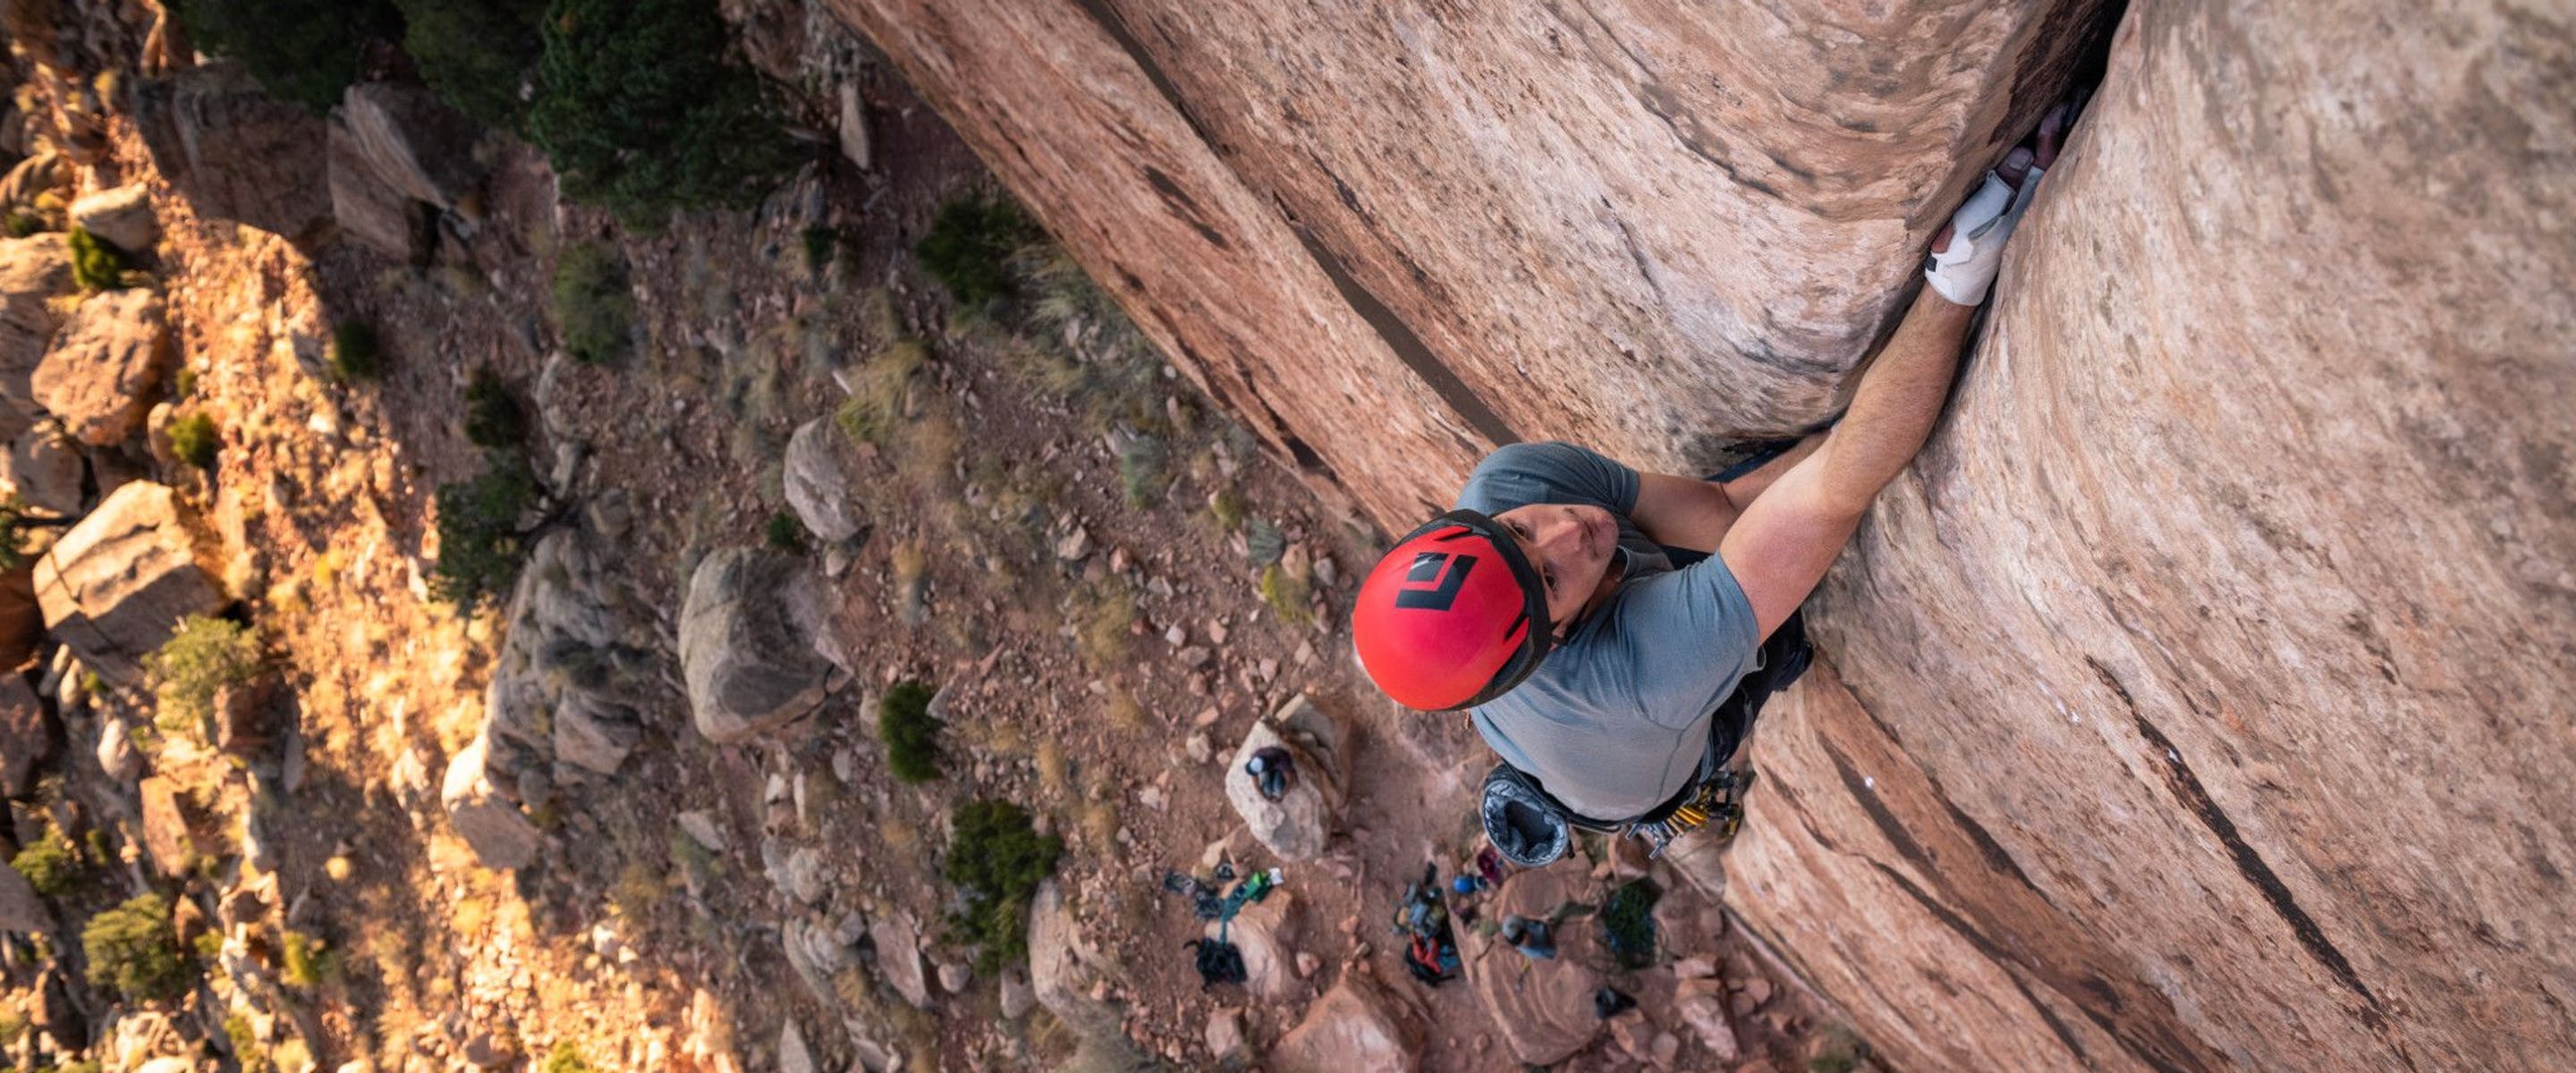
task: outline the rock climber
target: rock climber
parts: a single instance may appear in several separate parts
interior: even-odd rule
[[[1718,712],[1773,658],[1791,654],[1803,668],[1804,644],[1793,616],[1849,540],[1871,503],[1922,448],[1943,408],[1975,314],[1998,274],[2002,250],[2056,154],[2074,109],[2061,105],[1983,181],[1934,240],[1923,289],[1859,382],[1848,408],[1835,424],[1722,481],[1639,472],[1590,450],[1557,442],[1507,445],[1480,462],[1451,510],[1400,539],[1364,580],[1352,616],[1355,649],[1373,682],[1402,705],[1428,711],[1468,710],[1479,733],[1504,762],[1487,781],[1486,828],[1504,854],[1525,865],[1552,860],[1566,848],[1565,822],[1618,831],[1679,806],[1723,767],[1749,726],[1725,725]],[[1557,821],[1552,825],[1516,822],[1534,804]]]

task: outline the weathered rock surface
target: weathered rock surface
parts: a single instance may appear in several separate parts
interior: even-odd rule
[[[1530,960],[1507,943],[1472,928],[1456,929],[1459,952],[1469,986],[1496,1035],[1516,1061],[1528,1065],[1549,1066],[1586,1047],[1603,1023],[1593,1010],[1592,995],[1605,981],[1595,965],[1608,963],[1610,956],[1594,939],[1595,929],[1588,922],[1555,924],[1549,931],[1559,956],[1551,960]],[[1497,889],[1482,912],[1498,923],[1506,913],[1542,920],[1563,904],[1586,901],[1593,890],[1588,866],[1577,856],[1570,856],[1543,870],[1515,872]]]
[[[157,216],[150,202],[148,187],[140,182],[83,196],[71,204],[69,211],[72,223],[123,250],[134,253],[146,253],[152,250],[159,231]]]
[[[1346,731],[1301,693],[1272,715],[1250,728],[1234,756],[1223,781],[1228,799],[1256,839],[1284,861],[1303,861],[1320,856],[1330,837],[1345,796],[1335,753]],[[1291,758],[1293,776],[1278,802],[1265,799],[1246,767],[1256,752],[1268,748],[1284,749]]]
[[[515,869],[531,863],[542,844],[542,832],[491,781],[486,760],[489,739],[478,736],[469,746],[452,757],[442,785],[441,800],[455,833],[468,844],[485,867],[503,870]]]
[[[711,552],[692,574],[679,626],[682,668],[697,729],[711,741],[730,744],[781,726],[811,712],[826,697],[835,666],[818,645],[822,611],[815,597],[821,586],[811,583],[799,561],[764,549],[741,548]]]
[[[32,687],[18,674],[0,671],[0,793],[11,799],[27,797],[34,789],[35,776],[40,765],[52,756],[55,750],[52,722],[44,705]]]
[[[801,522],[821,541],[828,544],[847,541],[859,534],[865,525],[852,495],[854,488],[852,445],[830,417],[810,421],[794,430],[784,456],[784,493]]]
[[[1060,886],[1053,879],[1041,886],[1031,905],[1029,977],[1037,1001],[1064,1023],[1087,1036],[1116,1036],[1126,1005],[1114,998],[1094,998],[1094,989],[1118,980],[1123,970],[1082,934],[1082,925],[1065,902]]]
[[[227,601],[196,541],[197,521],[167,486],[138,481],[119,488],[64,535],[36,564],[33,581],[48,629],[86,665],[114,683],[135,684],[141,681],[140,657],[165,643],[180,618],[218,611]]]
[[[70,254],[61,235],[41,234],[22,238],[0,238],[0,393],[19,400],[29,399],[29,380],[62,318],[48,301],[71,290],[73,283]]]
[[[53,915],[25,877],[14,868],[0,869],[0,894],[0,930],[28,934],[47,932],[54,924]]]
[[[479,187],[483,177],[472,151],[480,131],[474,122],[449,108],[426,86],[395,82],[365,82],[348,87],[338,114],[365,165],[404,197],[451,210]]]
[[[1484,449],[1523,436],[1572,438],[1669,472],[1706,471],[1724,437],[1801,428],[1835,412],[1839,379],[1863,357],[1911,284],[1921,249],[1974,178],[2045,111],[2109,6],[2086,0],[1729,6],[1519,4],[1467,13],[1409,2],[1354,13],[1307,4],[1117,0],[1088,7],[943,0],[832,0],[829,9],[868,35],[1188,374],[1313,476],[1330,477],[1396,532],[1445,503]]]
[[[505,611],[506,632],[495,657],[485,705],[492,764],[516,782],[526,771],[543,771],[549,780],[614,775],[641,738],[642,722],[637,706],[661,689],[649,637],[634,637],[632,600],[607,582],[589,533],[559,528],[540,539],[529,555]]]
[[[313,165],[328,143],[325,122],[300,107],[271,97],[237,62],[221,61],[182,69],[166,77],[142,81],[133,92],[133,116],[161,176],[203,216],[231,220],[293,238],[331,215],[326,169]]]
[[[2379,5],[2134,6],[2091,112],[2016,240],[1992,320],[1934,445],[1881,504],[1827,588],[1816,626],[1836,664],[1758,738],[1766,789],[1728,863],[1731,903],[1861,1021],[1864,1034],[1903,1068],[2527,1068],[2576,1051],[2564,997],[2576,971],[2568,876],[2576,875],[2576,746],[2564,717],[2576,705],[2576,487],[2570,484],[2576,366],[2560,358],[2576,322],[2576,112],[2564,107],[2576,14],[2478,4]],[[1908,1001],[1954,991],[1974,1001]]]
[[[364,149],[342,118],[335,117],[328,126],[326,159],[327,184],[333,218],[345,236],[396,260],[417,262],[427,257],[432,244],[431,219],[423,204],[407,196],[367,162]]]
[[[1276,889],[1259,902],[1244,906],[1224,929],[1225,937],[1239,948],[1244,961],[1246,978],[1243,989],[1252,996],[1268,1002],[1282,1001],[1298,991],[1299,983],[1293,971],[1294,949],[1288,940],[1297,899],[1290,890]],[[1217,922],[1210,921],[1204,929],[1204,936],[1213,939],[1221,933]]]
[[[920,929],[908,911],[898,909],[871,921],[869,935],[875,951],[876,966],[886,981],[916,1009],[930,1009],[932,1000],[920,950]]]
[[[84,301],[61,327],[31,378],[31,398],[62,421],[66,433],[92,446],[113,446],[135,433],[153,400],[152,395],[174,362],[163,301],[158,294],[141,288],[99,294]]]
[[[1393,1013],[1389,997],[1376,985],[1354,974],[1346,974],[1340,983],[1310,1006],[1300,1024],[1282,1037],[1266,1057],[1267,1068],[1284,1073],[1350,1073],[1357,1070],[1409,1073],[1418,1067],[1416,1037],[1410,1022]]]
[[[184,799],[180,786],[170,778],[156,775],[143,779],[139,787],[142,838],[147,857],[161,876],[175,878],[189,875],[198,855],[204,848],[198,829],[204,818],[195,814],[195,806]]]

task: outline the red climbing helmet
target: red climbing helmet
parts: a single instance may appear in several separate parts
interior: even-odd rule
[[[1383,692],[1407,707],[1431,711],[1462,709],[1487,702],[1522,682],[1552,645],[1543,582],[1502,523],[1477,511],[1457,510],[1440,516],[1404,537],[1383,557],[1362,584],[1352,615],[1353,641],[1365,670]]]

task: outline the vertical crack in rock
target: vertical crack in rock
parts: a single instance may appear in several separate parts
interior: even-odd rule
[[[1388,348],[1465,421],[1496,446],[1518,442],[1521,437],[1455,371],[1448,367],[1394,311],[1352,277],[1343,264],[1314,238],[1305,226],[1282,218],[1349,306],[1376,331]],[[1190,108],[1179,89],[1106,0],[1077,0],[1082,9],[1127,55],[1217,160],[1231,163]],[[1168,205],[1190,202],[1165,175],[1150,171],[1147,177]],[[1224,247],[1224,241],[1198,220],[1194,210],[1184,215],[1213,243]],[[1247,181],[1245,189],[1260,189]]]
[[[2290,890],[2257,851],[2245,841],[2231,818],[2217,805],[2173,743],[2145,715],[2125,685],[2102,662],[2087,655],[2086,662],[2103,685],[2114,694],[2128,712],[2137,731],[2155,753],[2169,789],[2225,847],[2241,875],[2258,890],[2308,953],[2344,986],[2365,1003],[2361,1018],[2411,1068],[2415,1067],[2411,1056],[2395,1034],[2382,1005],[2347,959],[2297,901]]]

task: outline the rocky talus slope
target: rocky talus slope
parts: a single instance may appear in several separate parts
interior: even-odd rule
[[[1727,860],[1726,900],[1908,1069],[2543,1068],[2573,1050],[2571,894],[2576,644],[2571,428],[2576,19],[2505,3],[2019,5],[1744,8],[1528,4],[1506,16],[1416,4],[1326,13],[1295,5],[921,3],[836,0],[1214,396],[1394,530],[1446,495],[1480,452],[1507,438],[1576,438],[1649,465],[1682,466],[1724,434],[1796,428],[1825,415],[1904,287],[1913,254],[1970,177],[2062,90],[2098,16],[2121,16],[2093,105],[2022,233],[1944,429],[1834,574],[1816,616],[1829,662],[1762,731],[1750,832]]]

